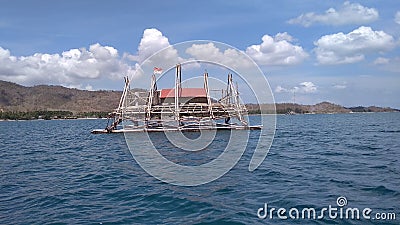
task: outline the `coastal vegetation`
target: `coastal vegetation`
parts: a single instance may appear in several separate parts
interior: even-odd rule
[[[70,111],[26,111],[20,112],[22,111],[18,111],[10,112],[12,111],[8,111],[4,112],[0,112],[0,120],[28,120],[41,119],[45,120],[56,119],[66,119],[89,118],[106,118],[109,112],[84,112],[74,113]]]
[[[105,90],[95,91],[81,90],[73,88],[68,88],[60,86],[42,85],[27,87],[13,83],[4,81],[0,81],[0,120],[20,120],[43,119],[57,119],[94,118],[104,118],[117,107],[122,92]],[[391,112],[400,111],[397,109],[372,106],[366,107],[360,106],[347,108],[339,105],[328,102],[322,102],[314,105],[305,105],[289,103],[279,103],[275,104],[277,114],[284,114],[291,113],[295,114],[316,113],[339,113],[362,112]],[[274,105],[268,104],[245,104],[250,114],[269,113],[274,113]],[[144,89],[137,89],[134,91],[144,91]]]

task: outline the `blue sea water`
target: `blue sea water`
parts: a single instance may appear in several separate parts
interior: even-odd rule
[[[175,186],[158,180],[147,174],[132,157],[122,134],[92,135],[89,130],[105,127],[105,120],[0,121],[0,224],[286,224],[290,223],[303,224],[400,224],[400,113],[362,114],[308,115],[278,116],[275,139],[267,157],[258,169],[249,173],[248,168],[255,144],[250,141],[248,148],[239,162],[232,170],[218,180],[200,186],[190,187]],[[259,219],[256,212],[267,203],[269,208],[314,208],[319,209],[330,206],[338,207],[336,201],[339,196],[347,197],[347,207],[372,208],[371,218],[378,212],[396,212],[396,220],[359,219],[333,219],[326,216],[321,219],[279,219],[276,215],[272,218]],[[175,156],[179,157],[163,138],[156,136],[155,140],[165,148],[165,153],[172,161]],[[218,154],[218,143],[209,151]],[[252,137],[257,137],[257,131],[252,131]]]

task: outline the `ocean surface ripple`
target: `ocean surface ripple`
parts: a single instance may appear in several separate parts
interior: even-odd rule
[[[252,131],[254,136],[239,163],[229,172],[218,180],[197,187],[182,187],[164,183],[147,174],[134,160],[122,134],[96,135],[90,134],[90,130],[105,127],[105,120],[0,121],[0,224],[264,224],[268,223],[279,224],[295,223],[300,224],[392,224],[400,224],[400,113],[375,113],[368,114],[306,115],[278,116],[276,135],[268,156],[258,169],[252,172],[247,171],[259,131]],[[349,207],[370,208],[375,212],[396,212],[396,221],[331,219],[327,216],[318,220],[307,219],[303,220],[261,219],[257,218],[257,210],[267,203],[269,208],[298,208],[313,207],[320,209],[329,205],[336,206],[338,196],[345,196]],[[181,156],[161,137],[156,137],[158,144],[167,146],[162,151],[170,160]],[[219,148],[225,143],[215,143],[210,151],[213,156],[220,154]],[[217,140],[222,142],[224,133]]]

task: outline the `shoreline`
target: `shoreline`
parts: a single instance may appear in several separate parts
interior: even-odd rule
[[[287,116],[316,115],[327,115],[348,114],[366,114],[387,113],[399,113],[399,111],[393,111],[389,112],[347,112],[327,113],[309,113],[289,114],[265,114],[249,113],[248,116],[260,115],[263,116]],[[51,121],[72,120],[104,120],[108,119],[103,117],[102,118],[88,117],[78,117],[76,118],[64,118],[44,119],[9,119],[11,120],[5,119],[0,119],[0,122],[14,122],[33,121]]]

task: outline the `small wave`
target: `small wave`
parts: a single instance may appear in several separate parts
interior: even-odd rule
[[[400,193],[396,192],[398,191],[392,190],[382,185],[374,187],[369,187],[363,188],[360,190],[371,192],[377,193],[382,195],[386,195],[388,194],[393,195],[397,195]]]
[[[385,169],[389,168],[385,165],[374,165],[376,166],[371,166],[368,168],[375,169]]]
[[[215,225],[213,224],[218,225],[240,225],[245,224],[245,223],[233,220],[234,219],[219,218],[221,219],[215,219],[208,222],[206,222],[194,223],[197,225]]]
[[[349,187],[353,187],[353,182],[351,181],[343,181],[334,179],[330,179],[329,182],[336,183],[341,184],[339,185],[344,185]]]
[[[400,130],[381,130],[378,132],[385,133],[400,133]]]

